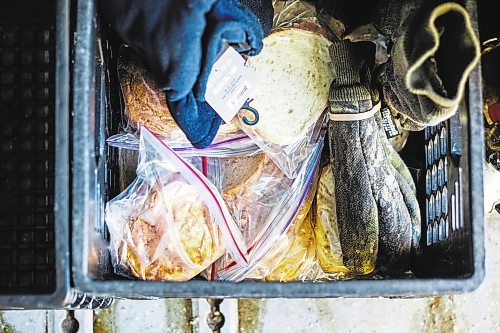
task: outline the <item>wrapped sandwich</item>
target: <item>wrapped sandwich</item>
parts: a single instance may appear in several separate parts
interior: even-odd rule
[[[158,188],[151,188],[142,195],[135,193],[133,197],[123,198],[120,204],[112,204],[108,210],[108,225],[113,222],[121,226],[121,230],[113,234],[116,253],[115,262],[122,270],[129,272],[131,276],[146,280],[156,280],[185,281],[191,279],[208,266],[226,251],[219,230],[213,222],[208,208],[202,201],[194,188],[181,180],[176,180],[165,184],[158,184]],[[131,205],[128,214],[124,215],[116,212],[115,208],[123,210],[126,203]],[[115,217],[123,216],[123,220],[119,221]]]
[[[312,214],[311,207],[316,187],[314,184],[309,190],[288,230],[279,239],[253,270],[252,269],[245,279],[287,282],[288,281],[314,281],[319,279],[323,276],[321,268],[318,260],[316,248],[316,241],[312,224]]]
[[[170,281],[186,281],[194,277],[227,252],[242,265],[246,262],[245,254],[247,250],[240,233],[215,186],[206,179],[193,165],[166,146],[146,128],[142,128],[137,177],[123,192],[107,204],[105,218],[110,234],[110,249],[116,273],[145,280]]]
[[[330,40],[336,36],[316,19],[314,7],[308,6],[298,8],[304,11],[304,16],[294,12],[295,21],[288,20],[289,8],[298,9],[287,2],[276,1],[275,6],[274,31],[263,40],[264,46],[262,51],[259,55],[247,58],[247,65],[255,71],[260,78],[259,84],[254,89],[248,102],[237,115],[241,127],[255,142],[278,166],[289,178],[294,178],[314,147],[325,118],[330,84],[334,77],[332,62],[329,52]]]
[[[247,161],[248,172],[238,172],[242,176],[229,181],[223,181],[225,185],[222,194],[225,201],[248,246],[248,267],[242,267],[229,258],[224,257],[208,275],[214,279],[237,281],[246,279],[291,281],[292,280],[316,279],[321,271],[316,255],[315,237],[308,214],[315,195],[317,179],[317,167],[324,141],[320,140],[295,179],[288,178],[266,154],[260,154]],[[223,174],[223,178],[227,178],[227,170]]]
[[[323,35],[306,30],[295,28],[279,29],[265,38],[263,51],[257,56],[248,58],[247,64],[256,71],[262,79],[253,92],[250,106],[256,109],[259,115],[259,121],[251,127],[254,133],[267,142],[282,146],[291,145],[305,138],[308,131],[318,120],[328,105],[328,98],[329,88],[333,78],[333,73],[330,56],[328,50],[330,43]],[[246,112],[239,112],[240,117],[246,116]],[[249,127],[243,124],[244,129]]]
[[[223,170],[223,179],[229,179],[223,182],[228,183],[222,194],[225,202],[233,215],[238,226],[248,243],[252,242],[256,238],[263,227],[266,220],[270,215],[273,210],[280,202],[292,185],[293,181],[285,176],[272,160],[262,153],[256,156],[251,169],[252,173],[242,173],[239,182],[229,181],[232,173],[228,170]]]

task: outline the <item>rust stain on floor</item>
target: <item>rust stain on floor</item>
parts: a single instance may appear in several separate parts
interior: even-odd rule
[[[110,307],[106,309],[96,310],[94,312],[93,325],[93,333],[116,333],[115,317],[114,315],[116,307],[117,302],[114,302]]]
[[[428,317],[426,321],[426,333],[450,333],[455,332],[455,321],[456,323],[455,305],[451,296],[438,296],[429,299],[428,308]]]
[[[238,301],[238,329],[239,333],[254,333],[261,332],[262,326],[260,321],[262,314],[262,310],[263,308],[262,303],[263,301],[259,299],[254,300],[248,299],[242,299]]]

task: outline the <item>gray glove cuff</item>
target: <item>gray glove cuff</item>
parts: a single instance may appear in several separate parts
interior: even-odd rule
[[[366,50],[364,43],[352,43],[349,41],[334,42],[330,47],[330,53],[335,73],[335,79],[332,83],[330,93],[330,102],[347,102],[367,100],[372,100],[371,92],[369,88],[370,84],[371,76],[369,67],[365,59],[366,55],[361,52]]]

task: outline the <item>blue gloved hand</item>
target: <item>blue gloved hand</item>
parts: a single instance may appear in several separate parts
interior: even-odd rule
[[[184,132],[186,136],[193,146],[197,148],[203,148],[208,146],[216,135],[222,120],[220,117],[207,102],[198,101],[194,97],[193,93],[191,93],[183,99],[173,102],[167,102],[171,114],[179,126]]]
[[[204,101],[205,90],[209,74],[214,63],[226,44],[230,45],[243,55],[252,56],[259,53],[263,45],[262,40],[264,37],[263,31],[256,16],[246,7],[241,4],[238,0],[218,0],[207,17],[207,25],[203,39],[203,55],[202,70],[195,87],[195,96],[199,101]]]
[[[196,82],[201,69],[202,55],[202,46],[201,41],[206,25],[206,18],[216,0],[140,0],[101,0],[100,5],[107,22],[113,27],[121,38],[128,44],[144,59],[159,87],[167,92],[169,97],[175,100],[185,97],[192,89]]]
[[[264,26],[269,27],[273,12],[271,0],[245,0],[253,10],[259,9],[259,15],[266,14],[261,17],[261,22],[248,8],[236,0],[118,0],[103,0],[100,4],[106,19],[117,32],[119,36],[143,57],[160,88],[165,91],[166,100],[174,119],[195,147],[202,148],[210,144],[218,130],[221,120],[211,107],[204,102],[206,83],[213,64],[227,42],[242,54],[254,55],[260,52],[264,35],[262,28],[263,16],[266,21]]]
[[[183,99],[173,100],[167,95],[167,103],[170,111],[176,122],[183,130],[194,147],[203,148],[209,145],[215,136],[222,120],[216,112],[205,101],[205,91],[209,75],[213,65],[226,43],[232,46],[241,54],[251,56],[257,54],[262,48],[263,31],[255,16],[245,7],[235,0],[218,0],[207,17],[207,25],[203,39],[203,50],[202,69],[192,93],[188,93]]]

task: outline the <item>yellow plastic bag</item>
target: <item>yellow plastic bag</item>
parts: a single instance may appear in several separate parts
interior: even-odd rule
[[[342,254],[337,223],[334,187],[334,176],[330,164],[322,170],[318,185],[316,197],[316,210],[315,233],[317,245],[317,255],[321,266],[327,278],[345,278],[349,271],[343,264]]]
[[[321,271],[316,256],[314,232],[311,224],[312,216],[308,216],[315,196],[318,177],[318,164],[323,145],[323,140],[319,140],[316,145],[313,153],[302,167],[297,178],[289,179],[267,156],[255,166],[255,173],[250,176],[241,178],[241,183],[223,192],[223,196],[249,246],[248,259],[248,267],[242,267],[228,260],[220,260],[215,268],[215,273],[210,271],[210,278],[230,281],[253,280],[277,280],[281,281],[302,280],[316,280]]]
[[[322,274],[316,253],[316,244],[313,226],[312,225],[312,211],[309,212],[300,224],[300,221],[291,227],[287,234],[277,245],[276,249],[272,251],[274,254],[274,259],[271,253],[267,264],[269,265],[271,260],[274,261],[274,266],[278,266],[265,277],[265,281],[279,281],[283,282],[292,281],[297,281],[316,280],[320,278]]]

